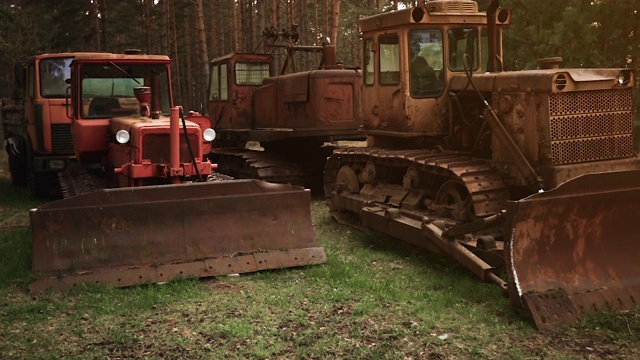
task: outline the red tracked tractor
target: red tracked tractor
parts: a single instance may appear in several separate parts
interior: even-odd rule
[[[542,69],[523,71],[502,71],[502,29],[511,22],[511,13],[493,2],[485,12],[479,12],[476,2],[467,0],[429,1],[423,6],[362,18],[359,23],[363,41],[363,119],[369,147],[336,150],[326,164],[325,189],[333,215],[344,222],[358,219],[359,224],[454,258],[480,278],[498,285],[514,304],[529,310],[539,330],[574,321],[588,312],[605,308],[624,309],[635,308],[640,300],[640,241],[640,162],[633,148],[633,73],[628,69],[560,69],[551,58],[540,62]]]
[[[63,171],[59,181],[67,199],[48,203],[30,212],[33,240],[32,270],[39,276],[29,287],[34,292],[72,287],[84,283],[124,286],[149,282],[163,282],[179,277],[204,277],[326,262],[324,250],[317,245],[311,226],[309,192],[299,187],[249,180],[205,182],[215,166],[204,158],[215,135],[207,117],[196,114],[184,117],[181,109],[172,104],[169,57],[155,55],[91,53],[76,55],[71,64],[65,108],[70,121],[76,167]],[[29,81],[26,90],[41,86],[37,81]]]
[[[238,178],[251,178],[303,186],[321,192],[324,165],[334,146],[328,144],[343,140],[363,140],[364,136],[359,131],[362,121],[360,111],[361,72],[357,69],[344,67],[336,61],[335,46],[327,44],[320,46],[310,46],[298,45],[295,27],[290,31],[278,31],[274,28],[263,31],[268,47],[285,49],[287,54],[286,60],[276,76],[273,55],[256,53],[233,53],[212,60],[210,66],[210,85],[208,109],[217,138],[209,158],[220,165],[219,172]],[[295,54],[321,52],[322,57],[316,69],[308,71],[296,71]],[[246,149],[247,142],[259,142],[263,150]]]

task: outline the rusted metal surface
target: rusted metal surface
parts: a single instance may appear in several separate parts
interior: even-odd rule
[[[506,201],[509,195],[506,186],[498,173],[486,160],[470,157],[453,152],[427,149],[413,150],[398,150],[367,148],[351,148],[347,149],[336,149],[333,156],[328,159],[325,175],[325,195],[330,196],[336,181],[335,176],[339,169],[340,164],[349,162],[365,164],[369,161],[381,166],[387,166],[402,169],[412,166],[419,170],[421,178],[426,179],[432,177],[443,180],[456,180],[464,183],[470,195],[470,201],[477,216],[485,216],[497,213],[504,209]],[[395,198],[391,194],[378,193],[370,195],[376,198],[389,198],[392,202]],[[404,196],[405,191],[399,199],[405,201]]]
[[[633,91],[635,79],[628,69],[545,69],[503,72],[500,58],[502,43],[496,43],[512,15],[493,1],[486,13],[479,12],[474,1],[438,1],[419,7],[362,18],[359,23],[363,41],[365,85],[362,89],[363,132],[367,135],[367,148],[336,151],[327,161],[324,180],[326,194],[333,216],[449,255],[483,279],[494,282],[511,295],[515,304],[529,308],[540,330],[577,319],[589,311],[603,308],[626,309],[636,306],[640,295],[639,241],[640,220],[640,161],[633,149]],[[418,75],[411,70],[417,55],[422,56],[424,47],[434,48],[415,35],[438,24],[450,35],[442,38],[442,48],[461,46],[454,33],[460,26],[476,26],[490,35],[489,66],[477,66],[471,71],[454,57],[438,53],[428,63],[446,87],[432,93],[413,90],[412,82]],[[495,274],[502,265],[508,269],[510,288]],[[469,55],[483,56],[474,48],[467,48]],[[523,199],[509,204],[508,199]],[[441,41],[437,35],[429,41]]]
[[[226,148],[224,149],[214,149],[209,156],[212,161],[218,164],[219,171],[235,178],[250,178],[279,183],[287,183],[300,186],[304,186],[305,182],[305,173],[301,166],[269,152],[234,148]]]
[[[551,155],[551,160],[554,165],[577,163],[589,161],[628,158],[634,156],[633,132],[633,100],[631,87],[619,90],[615,89],[604,91],[586,91],[551,94],[549,100],[549,124]],[[579,122],[580,126],[572,125]]]
[[[310,193],[299,187],[252,180],[156,186],[104,190],[46,204],[30,212],[33,240],[32,270],[44,277],[63,277],[80,273],[96,273],[90,280],[117,286],[121,283],[128,285],[149,281],[158,281],[167,275],[152,275],[163,266],[170,266],[193,276],[209,276],[219,274],[221,270],[211,271],[194,271],[202,261],[233,258],[242,255],[250,255],[258,261],[256,265],[247,267],[248,271],[260,270],[266,259],[268,268],[295,266],[326,261],[322,249],[318,247],[311,225],[310,214]],[[303,249],[315,249],[313,258],[286,254]],[[127,280],[112,274],[109,269],[140,268],[123,273]],[[239,267],[229,266],[227,273],[241,272]]]
[[[73,271],[68,273],[63,277],[43,277],[32,282],[29,286],[30,293],[40,293],[50,289],[58,291],[70,289],[81,284],[97,284],[106,286],[119,287],[131,286],[142,283],[155,283],[190,277],[210,277],[229,274],[254,272],[264,270],[308,265],[325,263],[327,259],[322,247],[312,247],[289,250],[266,251],[243,255],[239,254],[234,256],[202,259],[197,261],[159,265],[150,265],[120,268],[104,268],[81,272]]]
[[[566,183],[553,190],[532,196],[509,204],[507,212],[508,216],[505,233],[510,235],[506,251],[509,291],[514,303],[529,309],[538,328],[542,330],[564,323],[573,322],[579,319],[586,313],[608,308],[616,310],[630,309],[640,304],[640,263],[637,258],[640,251],[639,235],[640,231],[640,171],[627,171],[584,175]]]
[[[312,128],[316,136],[323,136],[325,131],[338,130],[348,130],[355,135],[361,123],[360,106],[360,88],[361,74],[353,70],[316,70],[314,71],[288,74],[266,79],[263,87],[255,95],[254,119],[254,129],[293,129],[289,137],[299,136],[295,131],[304,130],[308,133]],[[276,106],[277,112],[269,111]],[[268,88],[275,88],[271,92]]]
[[[502,244],[480,247],[474,242],[459,236],[473,231],[484,230],[495,226],[495,222],[488,221],[484,225],[478,224],[456,235],[448,235],[453,227],[461,222],[450,217],[458,206],[466,213],[474,209],[476,214],[491,215],[501,214],[508,196],[505,185],[497,174],[485,161],[446,151],[418,150],[389,150],[370,148],[337,149],[327,162],[325,174],[325,194],[329,199],[333,215],[339,220],[349,223],[350,217],[338,208],[358,215],[359,225],[398,238],[436,253],[451,256],[483,280],[495,283],[506,291],[506,284],[496,274],[503,263],[503,253]],[[437,188],[439,184],[446,184],[454,180],[464,188],[460,193],[469,196],[458,203],[438,204],[437,197],[432,201],[424,201],[427,197],[420,187],[424,185],[421,181]],[[390,169],[416,169],[415,179],[409,181],[406,174],[400,185],[397,174]],[[352,168],[367,168],[357,176]],[[367,182],[375,178],[374,184]]]

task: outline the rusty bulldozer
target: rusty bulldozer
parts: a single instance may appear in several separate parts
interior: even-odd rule
[[[506,71],[502,69],[502,29],[511,22],[511,12],[494,2],[482,13],[474,1],[462,0],[427,1],[424,5],[359,19],[363,45],[363,65],[362,114],[369,147],[336,150],[326,163],[324,190],[335,218],[346,222],[357,217],[358,224],[451,257],[485,281],[497,284],[516,306],[527,309],[540,330],[575,321],[591,311],[608,308],[622,310],[637,307],[640,301],[640,264],[636,258],[640,248],[640,163],[633,145],[633,101],[634,73],[629,69],[561,69],[558,58],[542,59],[538,70]]]
[[[250,180],[208,181],[217,166],[205,159],[215,135],[207,117],[194,113],[184,116],[180,107],[172,106],[170,60],[167,56],[134,54],[74,53],[73,57],[59,63],[70,65],[70,79],[56,79],[70,86],[64,104],[70,122],[66,123],[74,151],[73,161],[66,162],[58,177],[65,199],[48,203],[30,212],[33,240],[32,269],[39,277],[28,286],[31,292],[71,288],[82,283],[124,286],[150,282],[162,282],[183,277],[202,277],[322,263],[326,261],[324,250],[318,246],[311,226],[310,209],[310,192],[301,187]],[[37,94],[43,79],[26,84],[34,87]],[[38,70],[38,56],[27,65]]]

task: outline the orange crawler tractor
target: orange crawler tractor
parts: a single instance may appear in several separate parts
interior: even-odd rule
[[[80,283],[98,283],[113,286],[127,286],[140,283],[166,281],[179,277],[202,277],[319,263],[326,261],[324,250],[317,246],[310,219],[310,193],[302,188],[253,180],[205,182],[216,166],[205,159],[215,135],[208,118],[197,114],[184,117],[181,109],[172,104],[169,57],[156,55],[91,53],[76,54],[71,63],[66,100],[63,104],[71,123],[75,165],[60,173],[60,184],[66,199],[48,203],[30,212],[33,240],[32,268],[40,277],[29,285],[31,291],[68,288]],[[39,83],[27,83],[37,89]]]
[[[271,30],[265,32],[269,46],[285,48],[288,56],[283,68],[275,76],[274,59],[270,54],[240,53],[229,54],[212,60],[210,70],[210,87],[208,108],[212,121],[212,125],[218,136],[210,157],[215,162],[220,164],[219,172],[238,178],[252,178],[304,186],[322,191],[322,174],[326,160],[332,149],[327,143],[342,140],[363,140],[363,135],[359,131],[362,121],[360,110],[361,73],[356,69],[345,68],[336,62],[335,47],[327,44],[320,46],[307,46],[297,45],[288,32],[281,33]],[[322,52],[322,59],[317,69],[296,72],[294,55],[301,52]],[[263,151],[245,148],[248,141],[260,143]]]
[[[363,121],[369,147],[336,150],[326,164],[324,189],[335,217],[346,222],[357,216],[361,225],[454,258],[480,278],[498,285],[515,305],[528,309],[540,330],[576,320],[588,312],[605,308],[630,309],[640,303],[640,241],[640,162],[633,148],[633,73],[628,69],[560,69],[553,58],[541,61],[541,70],[502,72],[502,29],[511,22],[511,13],[492,2],[486,13],[478,11],[477,3],[468,0],[430,1],[421,6],[364,18],[359,22],[364,48]]]

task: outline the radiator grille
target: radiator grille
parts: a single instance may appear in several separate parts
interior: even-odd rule
[[[633,125],[631,89],[618,90],[588,91],[550,94],[550,124],[551,158],[554,165],[623,158],[634,156],[633,143]]]
[[[581,115],[566,116],[551,118],[551,140],[557,140],[586,137],[601,136],[615,134],[628,134],[632,132],[633,128],[633,121],[631,112],[614,112],[612,113],[604,113]]]
[[[553,164],[561,164],[572,163],[580,161],[593,161],[628,157],[633,155],[633,140],[631,136],[621,135],[621,136],[591,138],[552,142]]]
[[[73,145],[71,131],[71,124],[51,124],[51,130],[52,152],[57,153],[73,153]]]
[[[552,94],[550,100],[550,112],[552,116],[568,114],[589,113],[596,113],[614,111],[631,111],[632,103],[631,89],[624,89],[622,90],[610,90],[588,91],[557,93]]]
[[[153,163],[160,164],[168,164],[170,161],[170,139],[169,134],[150,134],[143,137],[142,155],[143,159],[149,160]],[[190,163],[191,159],[188,147],[185,141],[184,134],[180,134],[180,163]],[[198,157],[199,145],[197,134],[189,134],[189,138],[192,151],[194,152],[194,156]]]

